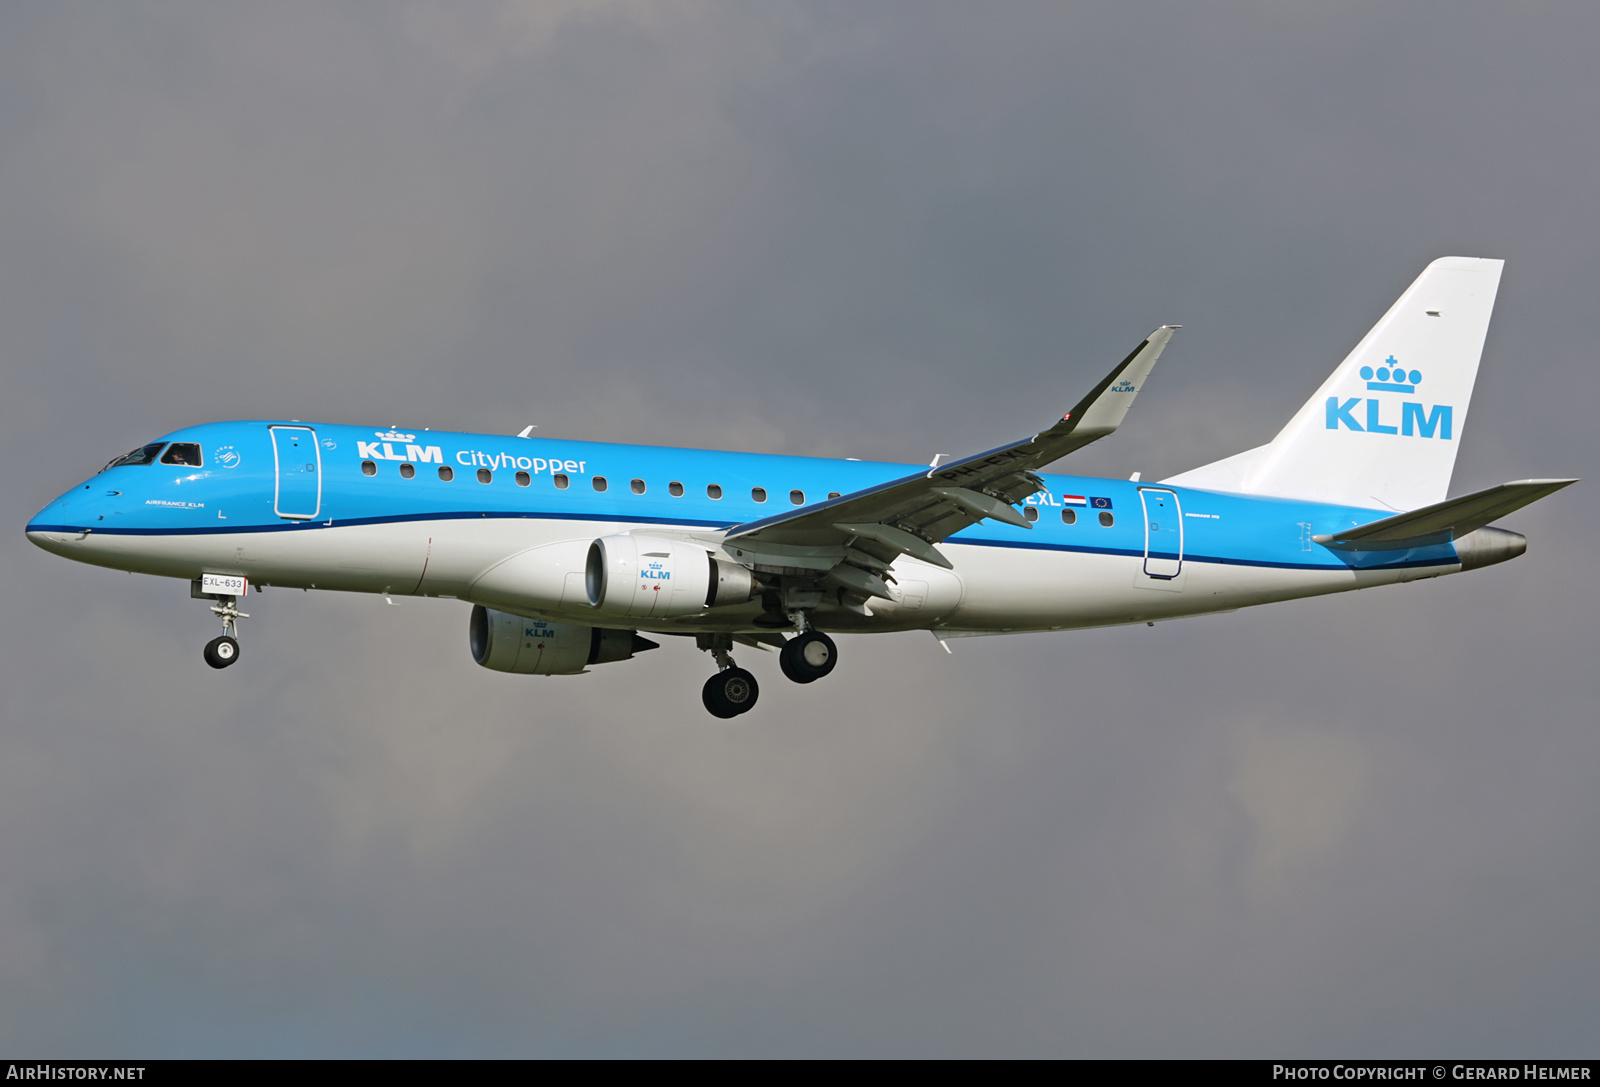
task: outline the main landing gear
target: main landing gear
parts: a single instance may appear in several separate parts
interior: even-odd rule
[[[788,640],[780,651],[779,660],[781,669],[787,678],[796,683],[810,683],[827,675],[833,670],[837,661],[837,647],[833,640],[825,634],[814,630],[808,630]]]
[[[753,708],[759,696],[759,686],[753,674],[743,668],[727,667],[710,677],[703,688],[702,696],[705,707],[714,716],[725,719],[735,717]]]
[[[706,681],[701,695],[706,709],[714,716],[725,719],[737,716],[753,708],[759,696],[759,686],[752,673],[735,665],[731,657],[732,638],[724,633],[697,636],[698,647],[712,653],[720,670]]]
[[[753,708],[759,696],[759,684],[750,672],[735,665],[731,655],[733,640],[729,634],[702,634],[697,636],[697,647],[712,653],[720,670],[704,684],[702,698],[706,709],[716,717],[727,719],[743,714]],[[785,642],[779,654],[780,667],[786,677],[797,683],[810,683],[827,675],[835,668],[838,656],[836,643],[827,635],[816,630],[805,630]]]
[[[223,634],[207,643],[202,652],[206,663],[216,669],[226,668],[238,660],[240,649],[237,637],[237,620],[250,617],[245,613],[237,610],[237,597],[228,596],[216,598],[218,602],[209,609],[223,620]]]

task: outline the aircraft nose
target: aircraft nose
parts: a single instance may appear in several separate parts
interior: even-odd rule
[[[84,530],[72,522],[75,515],[80,519],[87,508],[84,499],[77,496],[85,495],[89,485],[85,484],[63,495],[39,511],[27,524],[25,533],[29,541],[46,550],[58,552],[61,545]]]

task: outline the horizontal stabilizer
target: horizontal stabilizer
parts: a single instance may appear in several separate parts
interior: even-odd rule
[[[1338,550],[1397,550],[1455,541],[1495,520],[1574,483],[1576,479],[1516,481],[1331,534],[1313,536],[1315,542]]]

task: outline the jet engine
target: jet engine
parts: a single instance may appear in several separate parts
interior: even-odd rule
[[[476,663],[492,670],[517,674],[561,675],[582,673],[588,665],[630,659],[634,654],[658,647],[658,643],[639,636],[636,631],[611,629],[530,619],[475,604],[470,617],[469,638],[471,652]]]
[[[589,604],[603,614],[623,618],[668,617],[698,614],[708,608],[742,603],[752,598],[759,586],[748,567],[714,556],[699,544],[631,534],[619,534],[598,538],[590,545],[585,570],[585,583]]]

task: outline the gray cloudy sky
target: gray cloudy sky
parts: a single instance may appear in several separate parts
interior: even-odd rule
[[[967,641],[946,657],[926,635],[849,639],[831,680],[800,689],[747,653],[768,693],[752,716],[718,723],[698,705],[706,660],[681,644],[576,679],[501,677],[471,664],[463,604],[275,592],[252,598],[241,665],[215,674],[199,658],[215,623],[180,584],[73,566],[30,547],[20,531],[31,513],[126,448],[178,426],[219,418],[276,416],[496,431],[924,461],[1036,430],[1160,322],[1185,324],[1123,432],[1074,458],[1077,471],[1157,478],[1265,441],[1431,258],[1452,253],[1509,260],[1453,490],[1532,476],[1597,475],[1594,439],[1600,9],[1591,4],[562,2],[523,4],[9,4],[0,9],[0,487],[10,528],[0,546],[0,1049],[33,1055],[1595,1055],[1600,867],[1593,483],[1510,518],[1531,540],[1524,559],[1465,577],[1144,628]]]

